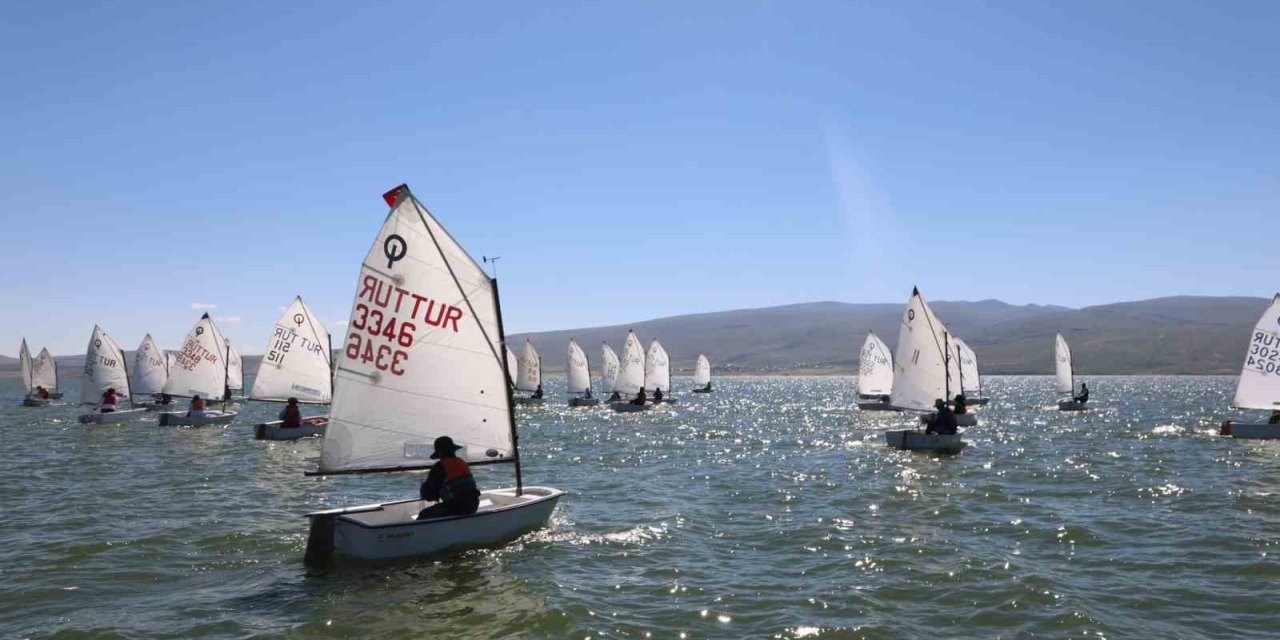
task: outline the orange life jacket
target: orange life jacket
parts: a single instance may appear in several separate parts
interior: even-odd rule
[[[204,407],[204,404],[202,399],[198,397],[192,399],[191,410],[203,411]]]
[[[301,426],[301,416],[298,407],[294,405],[288,405],[283,409],[282,426],[285,427],[296,427]]]
[[[468,464],[459,457],[441,458],[440,462],[446,471],[446,477],[440,491],[441,499],[447,502],[454,500],[465,500],[478,498],[479,494],[478,488],[470,471]]]

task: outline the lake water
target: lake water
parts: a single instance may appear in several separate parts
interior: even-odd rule
[[[982,424],[966,433],[971,447],[955,458],[892,451],[883,445],[882,430],[912,423],[909,416],[857,412],[852,378],[719,378],[713,395],[678,394],[682,404],[658,411],[623,415],[551,405],[519,412],[526,482],[567,489],[550,527],[500,549],[388,567],[316,572],[302,566],[309,510],[415,495],[421,473],[303,478],[319,457],[320,441],[268,444],[253,440],[251,423],[279,408],[251,404],[236,425],[196,429],[76,424],[79,407],[22,408],[17,380],[0,382],[0,631],[1,636],[283,637],[780,638],[1024,637],[1203,638],[1276,637],[1280,623],[1272,593],[1280,577],[1280,442],[1239,441],[1215,435],[1234,389],[1233,377],[1089,377],[1092,412],[1058,413],[1048,376],[987,378],[992,404],[976,410]],[[510,467],[477,468],[483,487],[510,486]],[[552,380],[547,397],[559,399],[563,380]]]

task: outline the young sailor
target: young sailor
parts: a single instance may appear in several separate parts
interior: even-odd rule
[[[199,395],[194,395],[191,401],[189,410],[187,413],[187,418],[196,417],[204,417],[204,404]]]
[[[286,405],[279,414],[279,418],[282,422],[281,427],[288,428],[301,426],[301,416],[296,397],[290,397]]]
[[[539,383],[531,397],[535,399],[540,399],[544,397],[544,392],[541,383]]]
[[[630,404],[635,405],[645,405],[647,397],[644,388],[641,388],[638,393],[636,397],[630,401]]]
[[[478,509],[480,493],[467,463],[456,456],[456,452],[464,447],[456,445],[449,436],[439,436],[434,442],[434,451],[430,458],[439,460],[431,467],[427,477],[420,487],[420,498],[425,501],[439,502],[420,511],[417,519],[474,514]]]
[[[704,391],[708,391],[708,392],[712,391],[712,384],[709,380],[706,385],[703,389]]]
[[[656,403],[661,402],[664,396],[661,388],[659,387],[654,391],[653,401]]]
[[[1087,403],[1089,396],[1089,390],[1086,383],[1081,383],[1081,390],[1080,394],[1074,397],[1075,401],[1081,404]]]
[[[962,415],[967,413],[967,408],[965,396],[962,394],[957,394],[954,399],[953,403],[954,407],[953,412],[957,415]]]
[[[100,413],[107,413],[114,412],[118,401],[118,397],[114,388],[108,388],[103,394],[102,401],[100,408]]]
[[[611,395],[609,399],[610,402],[616,402],[621,401],[621,397],[619,391],[614,391]]]
[[[944,400],[938,399],[935,403],[936,412],[934,418],[929,424],[925,430],[925,434],[952,435],[957,434],[958,426],[956,417],[953,411],[949,408]]]
[[[45,400],[49,399],[49,392],[43,385],[37,386],[36,395],[39,399]]]
[[[1276,409],[1278,410],[1274,410],[1268,420],[1268,424],[1280,424],[1280,409]]]

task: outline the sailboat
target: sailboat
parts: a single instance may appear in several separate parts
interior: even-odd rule
[[[613,391],[619,396],[621,400],[611,402],[610,407],[617,412],[634,412],[646,410],[652,406],[650,403],[638,404],[631,402],[645,386],[645,353],[633,330],[628,332],[621,356],[619,372],[613,386]]]
[[[1232,404],[1234,408],[1261,410],[1280,411],[1280,294],[1277,294],[1252,331]],[[1220,428],[1220,434],[1247,439],[1280,439],[1280,423],[1225,421]]]
[[[670,404],[676,404],[677,400],[671,393],[670,359],[667,353],[658,340],[653,339],[645,358],[645,388],[650,391],[649,400],[655,404],[663,403]],[[658,396],[660,391],[662,395],[661,400]]]
[[[599,405],[599,399],[592,394],[589,363],[587,356],[574,339],[570,339],[568,346],[567,369],[567,393],[570,394],[569,407],[595,406]]]
[[[972,349],[966,342],[957,337],[954,341],[960,368],[960,387],[968,406],[976,406],[988,404],[989,399],[982,396],[981,376],[979,371],[976,353]]]
[[[888,402],[893,386],[894,375],[892,354],[886,344],[872,331],[868,333],[860,352],[858,383],[858,408],[863,411],[898,411]]]
[[[57,362],[46,348],[42,348],[40,352],[33,361],[32,385],[43,386],[48,393],[48,399],[55,400],[63,398],[63,393],[58,390],[59,379]]]
[[[601,392],[617,393],[614,390],[620,367],[620,362],[617,355],[607,342],[603,342],[601,351],[602,353]],[[614,401],[611,396],[610,401]]]
[[[103,393],[109,389],[115,389],[119,398],[130,399],[130,409],[124,410],[119,409],[106,413],[99,411],[81,415],[78,420],[84,424],[111,424],[125,422],[141,416],[146,409],[132,407],[130,384],[124,350],[99,326],[95,325],[87,350],[81,387],[80,404],[101,405]]]
[[[936,410],[936,403],[950,398],[949,359],[949,341],[946,328],[933,313],[918,289],[914,289],[902,318],[896,353],[894,357],[895,367],[891,404],[897,408],[929,412]],[[917,430],[885,431],[886,444],[897,449],[958,453],[966,446],[959,434],[926,434]]]
[[[251,401],[284,402],[293,399],[300,405],[328,405],[332,399],[331,341],[321,322],[300,297],[296,296],[291,304],[276,321],[249,397]],[[284,427],[281,420],[269,421],[255,425],[255,437],[260,440],[294,440],[323,434],[329,420],[327,415],[303,417],[300,426]]]
[[[711,366],[709,361],[704,354],[699,354],[698,358],[695,365],[693,380],[695,387],[692,391],[695,393],[712,393],[711,376]]]
[[[175,356],[170,375],[163,388],[163,393],[175,398],[200,396],[205,404],[204,416],[189,416],[187,412],[165,412],[159,414],[159,425],[164,426],[201,426],[215,424],[227,424],[233,421],[237,413],[226,409],[225,402],[221,411],[208,408],[219,398],[223,398],[227,387],[227,375],[229,367],[229,344],[206,312],[185,337],[181,351]]]
[[[227,383],[224,401],[236,403],[245,399],[243,395],[244,386],[243,365],[243,359],[237,349],[227,340]]]
[[[35,364],[28,347],[25,337],[21,343],[19,355],[21,374],[25,390],[25,395],[22,406],[35,407],[47,406],[50,402],[50,398],[41,398],[38,394],[38,386],[34,379],[35,373]]]
[[[543,396],[541,377],[541,362],[540,357],[530,340],[527,339],[520,357],[515,385],[515,391],[531,391],[533,395],[515,398],[516,404],[527,405],[539,405],[544,404],[545,400]]]
[[[1074,399],[1075,395],[1073,365],[1070,348],[1063,336],[1058,332],[1055,341],[1055,355],[1056,391],[1061,394],[1068,394],[1068,399],[1058,401],[1058,407],[1060,411],[1079,411],[1088,409],[1085,403],[1078,402]]]
[[[446,434],[463,447],[457,454],[471,465],[513,463],[516,487],[484,491],[475,514],[419,520],[416,515],[430,503],[416,498],[311,512],[306,562],[315,566],[343,557],[378,560],[437,554],[457,549],[501,544],[546,524],[563,492],[556,488],[523,486],[513,399],[507,373],[505,342],[497,285],[403,184],[383,197],[392,208],[362,265],[346,339],[336,371],[329,426],[324,437],[318,475],[419,470],[432,467],[433,440]],[[376,309],[388,324],[376,333],[367,318]],[[394,292],[403,290],[413,303],[400,305]]]
[[[135,353],[135,358],[133,392],[141,397],[162,395],[164,385],[167,380],[169,360],[166,353],[160,348],[148,332],[144,337],[138,349]],[[171,404],[164,404],[154,400],[142,403],[136,403],[135,406],[142,406],[151,411],[170,409]]]

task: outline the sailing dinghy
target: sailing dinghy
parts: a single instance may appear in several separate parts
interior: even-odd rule
[[[640,412],[652,407],[650,403],[637,404],[634,400],[645,385],[645,352],[633,330],[629,330],[622,352],[619,369],[612,391],[619,396],[620,400],[611,402],[610,406],[616,412]]]
[[[947,329],[932,312],[918,289],[914,289],[902,318],[896,353],[894,357],[895,368],[891,404],[897,408],[927,412],[935,410],[937,402],[948,399],[950,387],[948,367],[949,355]],[[927,434],[918,430],[885,431],[887,445],[898,449],[958,454],[968,444],[961,440],[961,434]]]
[[[101,406],[103,393],[109,389],[115,389],[119,399],[130,399],[130,409],[124,410],[119,409],[105,413],[99,411],[79,416],[79,422],[85,424],[115,424],[125,422],[141,416],[145,413],[145,409],[132,407],[129,378],[124,351],[104,330],[95,325],[87,350],[81,387],[80,403]]]
[[[658,340],[654,339],[651,343],[645,358],[645,388],[651,390],[649,401],[654,404],[676,404],[677,400],[671,393],[670,359],[667,353]],[[660,390],[662,398],[658,400],[657,395]]]
[[[517,391],[530,391],[533,395],[515,398],[516,404],[527,405],[541,405],[546,403],[542,393],[541,368],[540,357],[530,340],[526,339],[519,361],[515,387]]]
[[[695,387],[692,391],[695,393],[712,393],[711,374],[711,366],[709,361],[704,354],[699,354],[698,358],[695,365],[693,380]]]
[[[892,355],[886,344],[872,331],[868,333],[860,352],[858,383],[858,408],[863,411],[899,411],[888,402],[893,386],[894,375]]]
[[[300,297],[296,296],[292,303],[276,321],[249,397],[250,401],[286,402],[293,398],[299,405],[325,405],[330,403],[332,398],[331,338],[317,317]],[[299,426],[285,427],[282,420],[269,421],[255,425],[255,437],[260,440],[291,440],[322,435],[328,423],[328,415],[303,417]]]
[[[224,391],[224,402],[238,403],[246,399],[243,394],[244,387],[243,364],[243,359],[237,349],[227,340],[227,385]]]
[[[172,411],[159,414],[159,425],[164,426],[200,426],[231,423],[238,413],[226,410],[225,402],[222,410],[213,410],[209,408],[217,398],[223,398],[227,387],[227,375],[229,367],[229,346],[209,315],[205,313],[183,340],[183,347],[174,358],[169,377],[162,392],[174,398],[201,396],[206,408],[203,416],[191,416],[188,412]]]
[[[1056,391],[1061,394],[1068,394],[1068,399],[1058,401],[1058,410],[1063,411],[1082,411],[1088,408],[1085,404],[1075,400],[1074,376],[1071,352],[1068,344],[1062,335],[1058,333],[1055,340],[1055,369]]]
[[[150,411],[171,409],[171,404],[162,404],[159,400],[168,377],[169,358],[148,332],[135,353],[133,392],[140,397],[153,397],[151,401],[135,403],[135,406],[141,406]]]
[[[1270,306],[1261,317],[1252,332],[1232,404],[1234,408],[1273,411],[1272,416],[1277,416],[1280,411],[1280,294],[1276,294]],[[1280,439],[1280,422],[1256,422],[1224,421],[1219,433],[1243,439]]]
[[[38,397],[38,386],[34,380],[35,368],[34,359],[31,355],[25,337],[21,343],[19,355],[21,374],[26,392],[23,402],[23,406],[32,407],[42,407],[50,404],[50,399]]]
[[[602,342],[602,363],[601,388],[602,392],[617,393],[612,390],[614,390],[620,367],[620,361],[615,351],[609,346],[607,342]]]
[[[961,351],[958,347],[959,338],[944,332],[944,337],[947,347],[947,374],[948,392],[947,404],[954,407],[954,395],[959,394],[963,386],[963,372],[959,355]],[[966,406],[966,413],[955,413],[957,426],[966,427],[972,427],[978,424],[976,416],[968,411]],[[921,415],[920,420],[921,424],[928,424],[934,420],[936,414],[932,412]]]
[[[383,196],[392,207],[362,265],[344,348],[338,357],[329,426],[324,437],[318,475],[423,470],[432,466],[433,440],[446,434],[462,447],[457,454],[471,465],[514,463],[516,487],[484,491],[475,514],[419,520],[416,515],[430,503],[416,498],[311,512],[306,562],[315,566],[340,558],[382,560],[438,554],[463,548],[498,545],[546,525],[563,491],[548,487],[525,487],[522,481],[513,399],[508,380],[505,343],[497,285],[403,184]],[[367,321],[376,309],[382,317],[382,328]],[[418,304],[396,302],[396,290]]]
[[[985,405],[989,402],[989,398],[982,396],[981,378],[976,354],[968,344],[960,338],[955,338],[955,344],[960,366],[961,393],[965,396],[967,406],[976,406]]]
[[[40,352],[33,361],[32,385],[43,386],[48,393],[49,400],[63,399],[63,392],[58,390],[59,379],[57,362],[46,348],[42,348]]]
[[[599,405],[599,399],[592,394],[590,375],[589,362],[586,354],[572,338],[568,345],[567,374],[567,393],[572,396],[569,400],[569,407],[587,407]]]

